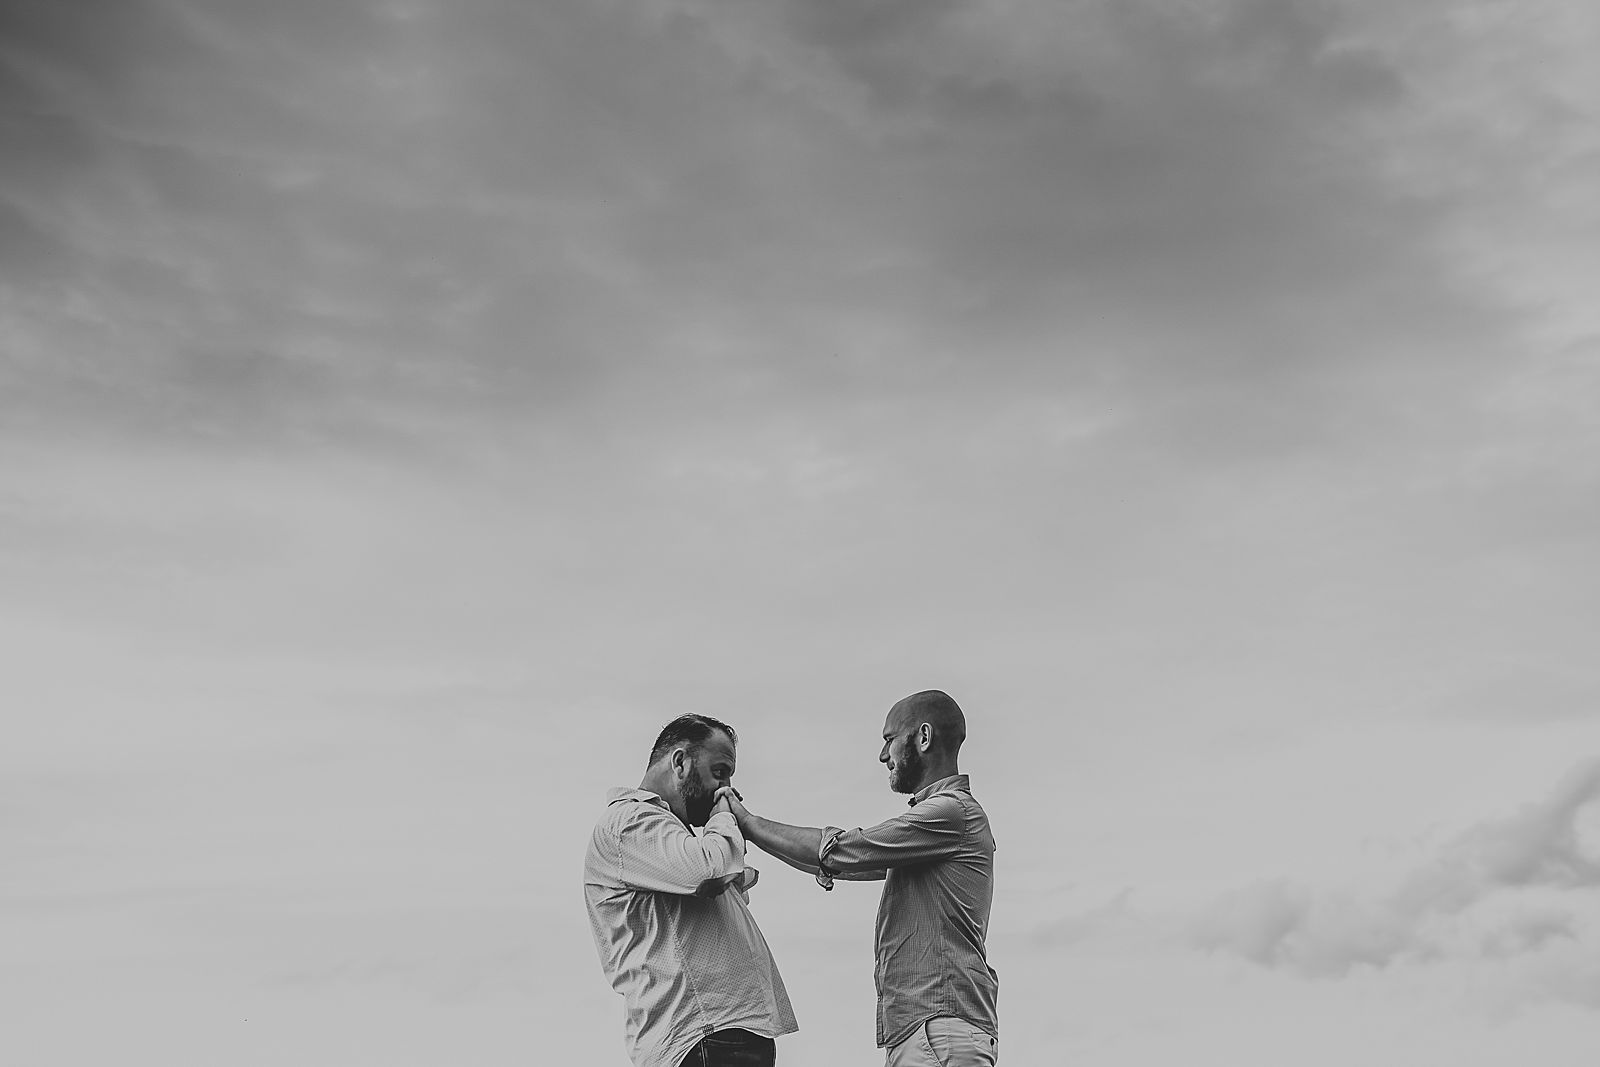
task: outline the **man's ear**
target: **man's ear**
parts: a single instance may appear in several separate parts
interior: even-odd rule
[[[927,723],[922,723],[918,729],[918,745],[921,750],[925,752],[931,750],[933,738],[933,727]]]
[[[686,772],[688,761],[687,749],[683,748],[674,749],[670,758],[670,762],[675,774],[681,777]]]

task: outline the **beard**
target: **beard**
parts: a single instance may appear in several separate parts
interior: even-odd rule
[[[920,784],[925,766],[922,755],[914,747],[907,745],[900,757],[895,760],[895,767],[891,770],[889,786],[893,792],[904,794],[915,794]]]
[[[697,776],[692,775],[684,779],[677,789],[684,806],[689,826],[704,826],[708,820],[715,802],[715,790],[707,788],[700,783]]]

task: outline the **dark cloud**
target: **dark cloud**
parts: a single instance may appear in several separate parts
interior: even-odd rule
[[[791,28],[800,44],[819,49],[841,72],[865,85],[879,104],[890,107],[914,105],[925,100],[931,85],[917,60],[917,50],[933,42],[940,23],[963,6],[958,0],[874,0],[859,4],[829,0],[815,3],[793,0],[782,5]],[[1006,90],[997,83],[990,83],[994,91],[1003,96]]]
[[[787,17],[801,39],[834,51],[842,52],[875,48],[894,43],[934,26],[951,13],[962,7],[960,0],[867,0],[863,3],[851,3],[846,0],[792,0],[782,5]]]
[[[18,206],[0,200],[0,264],[10,264],[24,268],[36,278],[50,278],[57,275],[67,257],[67,250],[45,229],[39,226]],[[8,268],[0,265],[0,273]]]
[[[1508,315],[1459,279],[1439,246],[1456,206],[1397,191],[1369,134],[1409,103],[1405,73],[1363,33],[1359,13],[1316,3],[1221,5],[1212,17],[1146,4],[982,20],[958,3],[542,7],[486,2],[387,10],[323,5],[112,5],[101,20],[13,4],[5,69],[21,93],[0,185],[23,243],[7,262],[5,284],[23,297],[21,327],[38,350],[71,353],[67,370],[16,364],[38,422],[117,404],[124,423],[162,434],[194,425],[233,426],[247,442],[291,432],[317,406],[330,424],[400,424],[419,409],[455,419],[558,419],[624,439],[638,427],[694,435],[709,416],[738,436],[795,416],[833,452],[884,439],[917,441],[956,410],[974,429],[995,427],[1023,397],[1093,398],[1116,411],[1127,443],[1226,457],[1323,445],[1359,420],[1373,433],[1402,433],[1410,416],[1372,372],[1397,356],[1437,370],[1445,402],[1492,361]],[[251,352],[249,375],[227,354],[206,374],[193,354]]]
[[[472,4],[350,11],[179,4],[133,10],[180,41],[125,57],[119,101],[30,73],[35,115],[11,130],[30,151],[0,161],[0,191],[26,248],[3,265],[12,342],[0,354],[6,433],[90,440],[177,442],[212,454],[350,451],[455,479],[467,468],[494,491],[549,508],[550,568],[572,590],[603,582],[749,644],[739,605],[758,588],[773,611],[772,647],[827,627],[841,582],[871,602],[856,614],[882,631],[935,585],[964,604],[969,630],[899,627],[896,647],[1015,639],[1086,603],[1192,658],[1196,643],[1174,587],[1346,642],[1358,607],[1380,618],[1467,587],[1484,523],[1465,486],[1438,491],[1426,555],[1380,595],[1364,582],[1387,565],[1384,545],[1421,512],[1384,494],[1435,455],[1448,464],[1486,425],[1460,415],[1505,359],[1507,311],[1457,277],[1437,238],[1454,224],[1454,201],[1396,191],[1367,136],[1411,105],[1395,56],[1366,51],[1358,13],[1319,8],[1257,30],[1153,7],[975,21],[964,8],[884,11],[850,61],[900,71],[909,93],[890,102],[839,68],[851,34],[780,8],[687,1],[668,6]],[[1384,92],[1355,92],[1325,71],[1346,61],[1395,74]],[[613,615],[595,612],[565,639],[601,643]],[[1195,571],[1271,577],[1252,595]],[[1321,591],[1349,617],[1316,619],[1307,588]],[[70,49],[53,38],[35,51],[66,71]],[[677,580],[696,588],[693,608],[677,608]],[[1519,497],[1517,514],[1563,516]]]
[[[113,100],[132,89],[138,71],[158,68],[182,57],[193,44],[159,5],[141,1],[89,0],[67,4],[50,3],[45,0],[11,0],[0,6],[0,63],[9,87],[19,94],[8,99],[8,110],[27,113],[51,103],[46,85],[92,92],[102,100]]]

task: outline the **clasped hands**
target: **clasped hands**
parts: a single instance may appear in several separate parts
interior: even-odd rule
[[[720,896],[732,886],[746,893],[758,883],[759,871],[754,868],[747,867],[738,874],[721,878],[707,879],[698,887],[693,895],[703,899],[713,899]],[[740,796],[731,786],[724,786],[717,791],[712,811],[713,815],[724,812],[733,814],[736,820],[741,822],[748,813],[743,806]]]
[[[725,812],[732,814],[742,829],[749,814],[742,802],[742,797],[733,786],[722,786],[716,792],[712,813]]]

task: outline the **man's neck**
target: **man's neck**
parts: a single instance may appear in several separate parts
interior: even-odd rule
[[[926,769],[922,779],[912,791],[913,796],[935,783],[960,774],[956,764],[952,763],[947,765],[937,766],[929,765]]]
[[[659,795],[668,805],[669,809],[682,821],[686,821],[686,813],[679,810],[679,805],[673,785],[669,776],[650,771],[642,778],[639,788]]]

